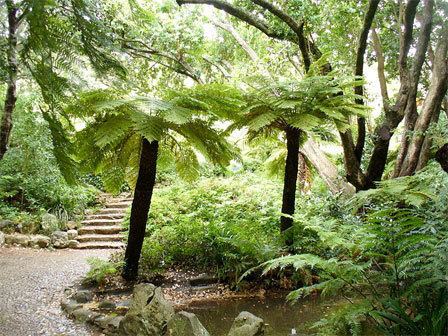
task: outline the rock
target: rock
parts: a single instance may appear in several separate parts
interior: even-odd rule
[[[161,288],[157,288],[151,284],[140,284],[135,286],[133,294],[133,300],[129,310],[125,316],[121,321],[119,327],[119,334],[123,336],[132,336],[136,335],[143,336],[158,336],[163,335],[168,322],[174,314],[174,308],[169,302],[165,300],[162,294]]]
[[[68,246],[66,247],[74,249],[78,248],[79,244],[79,241],[75,240],[69,240],[68,242]]]
[[[114,302],[107,300],[103,300],[105,301],[100,302],[98,306],[99,309],[110,310],[112,310],[116,308],[116,304]]]
[[[83,307],[83,305],[78,303],[77,302],[73,300],[63,299],[61,302],[61,307],[63,311],[70,315],[73,311],[77,310]]]
[[[6,234],[5,237],[5,243],[10,245],[15,244],[23,246],[25,246],[25,247],[29,245],[30,237],[29,235],[19,234]]]
[[[45,248],[49,246],[51,241],[50,237],[42,235],[32,235],[31,237],[30,235],[29,245],[30,247],[37,248]]]
[[[228,336],[261,336],[265,334],[264,327],[264,323],[262,319],[257,317],[249,312],[243,311],[238,316],[234,321]]]
[[[118,329],[121,322],[124,318],[124,316],[116,316],[110,320],[107,326],[110,327],[108,328]]]
[[[56,248],[67,248],[69,244],[67,232],[61,231],[56,231],[51,234],[51,241],[52,245]]]
[[[212,275],[206,274],[205,273],[190,279],[189,282],[191,286],[205,286],[215,284],[219,282],[219,279]]]
[[[68,221],[65,225],[66,229],[69,230],[76,230],[78,228],[78,224],[74,221]]]
[[[92,313],[90,310],[82,308],[81,308],[74,310],[71,314],[75,319],[76,320],[80,322],[86,322],[91,318],[92,314]]]
[[[0,247],[4,245],[5,241],[5,235],[4,233],[0,231]]]
[[[186,335],[191,336],[211,336],[201,323],[195,314],[190,313],[182,311],[175,314],[169,321],[167,327],[167,336],[182,336]]]
[[[49,234],[59,230],[59,223],[58,218],[54,215],[47,213],[42,215],[41,220],[41,227],[43,231]]]
[[[13,231],[16,225],[13,221],[9,220],[1,220],[0,223],[0,230],[9,231],[7,232]]]
[[[74,229],[70,229],[67,231],[68,239],[71,240],[75,240],[78,235],[78,231]]]
[[[94,324],[103,329],[105,329],[106,328],[109,321],[113,319],[113,316],[108,316],[100,315],[96,317],[93,322]]]
[[[81,303],[86,303],[92,300],[93,299],[93,295],[91,291],[87,290],[79,290],[81,291],[77,291],[72,297],[76,302]]]

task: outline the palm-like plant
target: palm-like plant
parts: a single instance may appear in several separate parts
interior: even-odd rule
[[[287,152],[285,165],[282,210],[280,229],[283,233],[292,227],[292,216],[295,210],[295,197],[297,185],[299,148],[307,133],[335,127],[340,131],[346,131],[350,126],[350,116],[364,114],[366,107],[356,104],[355,100],[358,96],[353,93],[353,87],[358,85],[363,81],[358,78],[348,77],[332,72],[326,75],[321,75],[321,68],[326,62],[324,57],[311,65],[309,72],[301,79],[287,79],[255,78],[249,85],[250,89],[245,96],[246,108],[232,127],[237,128],[247,127],[249,141],[259,137],[271,137],[278,138],[283,135],[286,140],[286,146]],[[291,234],[285,233],[285,240],[287,245],[292,245]]]
[[[82,165],[89,170],[102,174],[107,189],[117,191],[125,179],[133,186],[135,186],[131,212],[129,234],[125,257],[124,278],[130,280],[135,279],[138,273],[138,262],[140,257],[151,200],[156,177],[157,162],[172,161],[182,177],[193,180],[198,174],[199,163],[197,153],[201,153],[207,160],[225,167],[234,155],[233,149],[221,134],[213,128],[208,114],[213,103],[207,103],[195,98],[192,90],[186,93],[172,93],[166,100],[152,99],[144,97],[129,98],[111,91],[96,91],[85,94],[76,105],[71,107],[71,112],[81,111],[88,125],[77,134]]]

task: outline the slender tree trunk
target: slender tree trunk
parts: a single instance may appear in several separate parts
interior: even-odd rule
[[[138,266],[141,253],[152,196],[155,183],[159,142],[155,141],[150,142],[143,137],[142,142],[139,170],[132,204],[128,240],[125,255],[125,264],[123,272],[123,277],[127,280],[135,280],[138,274]]]
[[[299,144],[301,131],[298,129],[287,125],[286,131],[287,149],[287,154],[285,166],[284,183],[282,203],[282,214],[286,214],[287,216],[281,216],[280,231],[283,233],[293,226],[293,219],[289,217],[294,215],[295,207],[295,199],[297,186],[299,151]],[[292,246],[293,240],[292,233],[288,232],[285,236],[285,241],[288,246]]]
[[[436,161],[440,164],[443,170],[448,173],[448,143],[446,143],[437,151],[435,157]]]
[[[8,73],[7,82],[7,89],[4,106],[4,109],[0,127],[0,160],[2,159],[7,150],[12,126],[12,115],[15,108],[17,98],[16,95],[17,69],[18,71],[17,56],[17,32],[19,21],[17,16],[18,12],[18,8],[14,4],[12,0],[7,0],[6,3],[8,14],[8,39],[7,62],[7,69]]]
[[[447,91],[448,85],[448,33],[446,33],[437,46],[435,53],[431,83],[420,114],[414,123],[415,125],[412,129],[414,132],[413,136],[408,140],[408,150],[401,166],[401,170],[398,176],[407,176],[415,173],[421,154],[422,148],[426,137],[426,133],[432,121],[439,115],[442,103]]]
[[[345,180],[339,173],[337,168],[335,164],[329,160],[325,153],[319,148],[319,145],[310,138],[303,145],[301,150],[308,160],[313,165],[324,182],[332,193],[335,194],[351,195],[355,192],[355,188]]]

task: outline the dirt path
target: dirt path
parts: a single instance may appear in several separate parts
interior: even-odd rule
[[[59,250],[55,251],[15,248],[0,248],[0,336],[28,336],[47,335],[82,336],[93,335],[85,327],[76,324],[63,315],[59,305],[63,290],[78,280],[86,273],[89,267],[86,261],[86,257],[98,257],[106,259],[112,251],[108,250]]]

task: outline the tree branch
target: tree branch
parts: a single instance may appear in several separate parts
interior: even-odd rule
[[[359,39],[356,57],[355,76],[363,76],[364,63],[364,59],[367,46],[367,41],[370,29],[378,7],[380,0],[370,0],[369,3],[368,9],[365,15],[364,20],[363,27]],[[358,160],[360,163],[362,156],[363,152],[365,143],[366,131],[366,123],[365,118],[361,117],[357,118],[358,126],[358,133],[357,140],[355,148],[355,153]],[[355,94],[362,96],[364,92],[362,84],[354,88]],[[362,97],[355,100],[357,104],[364,104]]]
[[[262,32],[269,37],[276,39],[283,40],[287,40],[292,42],[297,43],[293,37],[286,34],[276,32],[268,27],[265,23],[260,20],[255,16],[245,11],[233,6],[225,1],[217,0],[175,0],[179,6],[187,4],[199,4],[210,5],[231,15],[256,28]]]
[[[279,8],[265,0],[250,0],[254,3],[267,10],[282,21],[297,35],[299,48],[300,48],[306,72],[309,70],[311,63],[310,53],[309,46],[309,41],[305,38],[304,33],[304,23],[302,20],[300,23],[296,21],[289,15],[283,11]]]
[[[372,37],[373,47],[375,51],[378,66],[377,69],[378,76],[383,104],[383,109],[388,111],[389,107],[389,98],[387,86],[387,82],[385,74],[385,59],[380,39],[374,27],[371,31],[372,33]]]
[[[149,46],[142,41],[138,40],[123,40],[123,48],[130,50],[132,55],[145,58],[157,63],[174,71],[180,74],[187,76],[191,78],[198,83],[203,84],[202,79],[194,73],[194,69],[188,64],[182,60],[170,54],[165,52],[159,51]],[[180,69],[172,66],[162,62],[157,61],[153,58],[152,58],[147,55],[153,55],[162,57],[170,60],[178,64],[182,68]],[[137,48],[128,43],[137,43],[141,44],[145,48]]]

